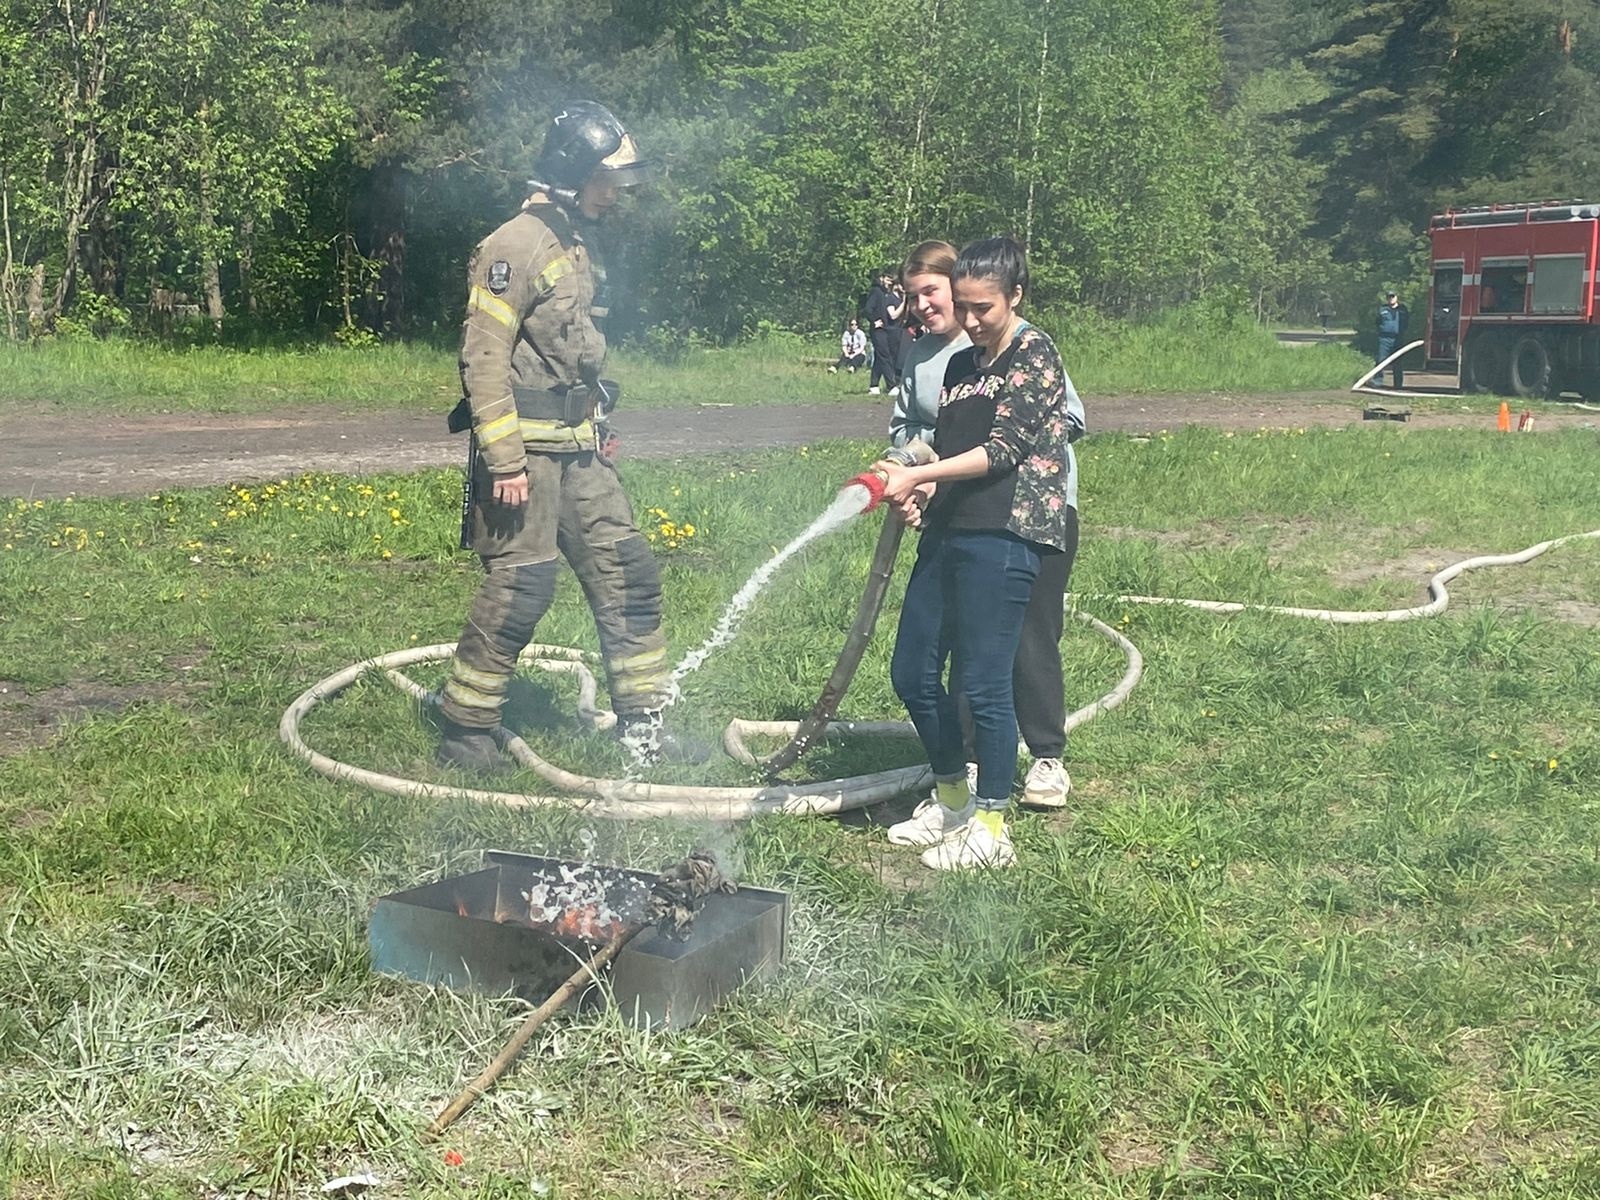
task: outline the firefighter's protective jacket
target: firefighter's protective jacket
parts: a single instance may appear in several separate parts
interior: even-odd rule
[[[546,197],[537,193],[518,214],[480,242],[469,265],[469,292],[460,358],[461,379],[480,453],[491,474],[506,477],[524,471],[527,452],[566,453],[595,449],[594,427],[587,418],[571,424],[561,397],[568,389],[596,382],[605,356],[605,339],[594,321],[595,273],[590,251],[570,216]]]

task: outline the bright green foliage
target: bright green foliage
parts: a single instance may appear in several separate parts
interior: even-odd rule
[[[151,290],[184,285],[213,301],[212,315],[220,317],[219,260],[242,264],[238,290],[248,305],[253,230],[268,226],[290,203],[297,173],[328,154],[342,132],[342,111],[320,86],[296,23],[300,0],[105,0],[83,7],[47,0],[10,0],[0,32],[12,78],[26,79],[33,93],[6,99],[8,117],[0,126],[7,163],[6,183],[21,200],[8,232],[18,268],[38,260],[54,278],[46,320],[62,314],[75,288],[103,297],[91,310],[120,319],[119,307],[149,303]],[[18,99],[29,106],[25,116],[11,116],[11,104]],[[56,203],[40,202],[53,189]]]
[[[1043,307],[1142,318],[1201,297],[1256,320],[1363,311],[1377,283],[1414,277],[1426,216],[1442,206],[1586,193],[1600,146],[1600,18],[1593,6],[1543,0],[914,0],[865,8],[838,0],[611,0],[576,6],[565,0],[89,0],[0,0],[0,214],[5,220],[0,300],[12,337],[28,329],[28,290],[39,279],[41,322],[102,330],[131,322],[187,334],[178,311],[143,320],[153,293],[184,292],[233,337],[337,331],[343,344],[360,344],[374,332],[454,339],[469,249],[521,201],[549,112],[575,95],[606,100],[669,171],[604,238],[617,293],[612,333],[655,338],[835,328],[879,266],[898,261],[915,239],[1014,233],[1028,242]]]

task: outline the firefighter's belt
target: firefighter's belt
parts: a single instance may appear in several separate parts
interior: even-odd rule
[[[529,449],[544,452],[574,452],[596,449],[596,437],[593,419],[593,395],[587,386],[577,385],[562,391],[517,387],[512,388],[524,443]]]
[[[591,396],[588,388],[580,385],[558,390],[513,385],[511,389],[518,415],[525,420],[546,421],[554,420],[574,427],[589,419],[591,412]]]

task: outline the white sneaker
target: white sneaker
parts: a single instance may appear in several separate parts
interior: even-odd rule
[[[936,846],[953,831],[967,825],[976,807],[970,802],[960,812],[952,812],[939,803],[936,798],[930,797],[918,805],[911,818],[891,826],[888,831],[888,840],[893,845],[927,847]]]
[[[898,398],[901,394],[901,390],[898,385],[891,388],[887,394],[892,397]]]
[[[838,369],[837,365],[832,365],[827,368],[829,374],[837,373]]]
[[[1071,787],[1070,777],[1061,760],[1054,757],[1036,760],[1028,772],[1022,797],[1022,803],[1030,807],[1052,809],[1065,808]]]
[[[999,869],[1013,866],[1017,857],[1007,828],[1003,827],[997,838],[983,822],[974,819],[952,832],[936,845],[924,852],[920,857],[923,864],[933,870],[966,870],[982,868]]]
[[[880,388],[876,385],[871,385],[868,390],[868,395],[876,395],[880,394]]]

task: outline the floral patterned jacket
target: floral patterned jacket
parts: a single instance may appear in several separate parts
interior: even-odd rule
[[[993,424],[983,445],[989,461],[989,476],[978,484],[990,495],[1003,476],[1011,475],[1010,518],[1005,528],[1023,539],[1064,550],[1066,541],[1066,510],[1077,507],[1077,467],[1071,443],[1084,433],[1086,425],[1083,405],[1067,374],[1056,346],[1047,334],[1032,325],[1025,325],[1005,352],[983,368],[976,367],[972,351],[959,352],[950,362],[940,407],[993,397]],[[963,447],[936,445],[942,455]]]

